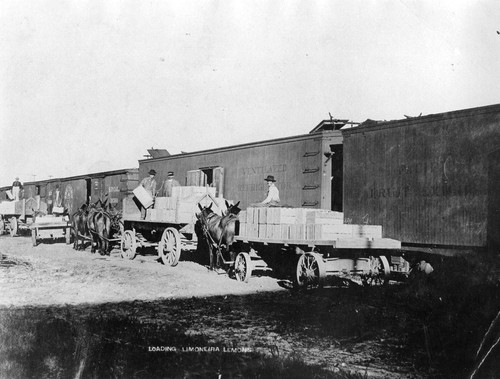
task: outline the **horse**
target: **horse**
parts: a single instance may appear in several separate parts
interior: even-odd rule
[[[106,211],[102,209],[93,212],[89,220],[89,225],[92,225],[92,229],[89,228],[93,241],[91,251],[93,254],[97,250],[101,255],[108,254],[110,233],[111,231],[111,222],[112,216]]]
[[[241,209],[237,206],[241,203],[240,202],[239,200],[236,204],[229,204],[225,199],[226,209],[225,214],[233,214],[236,216],[240,213]]]
[[[89,207],[87,204],[84,204],[71,216],[72,230],[74,238],[73,245],[73,249],[78,250],[80,249],[80,236],[81,238],[81,246],[84,246],[85,237],[89,236],[89,232],[87,222]]]
[[[109,240],[114,234],[122,229],[122,213],[115,210],[106,200],[104,203],[100,203],[100,207],[94,209],[89,212],[88,220],[87,224],[93,241],[91,251],[93,253],[97,250],[101,255],[109,254],[110,247]]]
[[[196,215],[202,230],[209,249],[210,265],[210,271],[221,267],[221,259],[224,260],[223,255],[223,251],[230,254],[232,260],[234,261],[234,254],[231,250],[231,246],[234,241],[236,225],[237,215],[229,211],[225,212],[222,217],[212,211],[213,202],[209,207],[201,207],[198,203],[198,206],[201,212]],[[217,261],[214,260],[214,248],[217,255]],[[235,212],[239,202],[233,210]]]

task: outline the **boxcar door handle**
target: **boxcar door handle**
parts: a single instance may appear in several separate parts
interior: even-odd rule
[[[302,206],[314,206],[318,205],[318,202],[316,201],[314,202],[304,202],[303,201]]]
[[[303,173],[314,173],[319,171],[319,167],[314,167],[316,168],[305,168],[303,171]]]

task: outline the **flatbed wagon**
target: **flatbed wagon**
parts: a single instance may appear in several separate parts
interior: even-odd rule
[[[235,275],[237,280],[247,282],[253,274],[261,271],[279,269],[287,266],[291,269],[294,283],[299,286],[323,286],[329,277],[351,278],[356,277],[360,278],[364,284],[382,284],[389,280],[405,277],[409,271],[409,263],[401,257],[401,241],[381,237],[381,228],[365,225],[350,225],[337,222],[326,227],[321,223],[319,228],[314,224],[270,224],[260,223],[256,213],[260,214],[260,222],[267,210],[259,209],[253,216],[246,217],[247,221],[253,219],[254,229],[244,222],[240,223],[240,235],[235,237]],[[320,235],[316,230],[331,230],[330,239],[326,234]],[[294,213],[304,213],[302,209],[287,209],[289,215]],[[329,217],[337,212],[316,210]],[[240,222],[245,220],[246,215],[242,215]],[[247,209],[247,214],[253,210]],[[304,212],[316,212],[310,210]],[[278,237],[282,234],[283,238]]]
[[[34,218],[36,210],[39,210],[39,204],[35,199],[31,198],[27,199],[23,199],[10,201],[4,201],[0,202],[0,235],[8,231],[12,237],[17,236],[21,230],[28,230]]]
[[[124,199],[123,230],[120,243],[121,254],[123,258],[134,259],[141,249],[148,248],[155,248],[160,259],[165,265],[174,266],[178,264],[182,251],[193,251],[197,249],[197,236],[195,231],[196,213],[198,206],[208,206],[214,204],[214,210],[220,214],[224,209],[224,199],[215,197],[215,188],[189,186],[174,188],[175,196],[169,197],[156,197],[154,207],[147,209],[146,216],[142,219],[140,213],[140,201],[137,197]],[[139,197],[144,196],[143,192]]]
[[[37,241],[50,239],[51,240],[64,239],[67,245],[71,243],[71,226],[67,216],[45,215],[47,216],[37,217],[33,223],[28,227],[31,231],[32,243],[35,248],[39,242]]]

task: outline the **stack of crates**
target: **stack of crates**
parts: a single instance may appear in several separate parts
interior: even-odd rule
[[[343,224],[343,213],[332,211],[319,209],[259,207],[260,208],[249,208],[245,211],[241,212],[239,217],[240,223],[239,236],[249,238],[269,239],[278,240],[333,240],[341,238],[382,238],[382,227],[378,225],[365,225]]]
[[[196,221],[196,213],[200,212],[198,205],[204,206],[208,206],[213,202],[212,210],[219,215],[225,210],[225,203],[223,198],[215,198],[215,188],[210,187],[186,186],[172,187],[172,197],[156,197],[153,209],[147,209],[146,220],[151,221],[171,223],[182,224],[194,224]]]

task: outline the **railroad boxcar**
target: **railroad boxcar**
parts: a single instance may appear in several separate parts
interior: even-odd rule
[[[342,211],[342,135],[340,128],[346,124],[348,120],[327,120],[322,122],[309,134],[201,151],[139,160],[139,178],[147,177],[149,169],[154,169],[157,173],[158,188],[166,178],[168,172],[173,171],[181,185],[204,186],[215,186],[217,195],[239,202],[244,209],[250,204],[261,201],[266,197],[267,186],[264,178],[268,175],[273,175],[276,179],[276,185],[280,192],[281,203],[294,207],[321,208]]]
[[[499,245],[500,198],[497,191],[500,186],[500,105],[488,106],[384,122],[368,121],[355,128],[343,130],[344,176],[344,217],[347,222],[382,225],[385,237],[401,240],[405,249],[444,254],[454,254],[458,252],[483,250],[488,246]]]
[[[57,185],[60,188],[62,204],[70,214],[74,213],[81,205],[87,202],[94,202],[99,199],[103,200],[107,196],[110,202],[116,209],[121,210],[124,198],[132,194],[132,190],[138,186],[138,168],[132,168],[130,169],[123,169],[62,178],[52,178],[48,180],[25,182],[22,194],[22,198],[37,198],[39,195],[41,201],[48,203],[51,199],[53,202]],[[0,190],[0,198],[7,199],[6,191],[11,187],[2,187]]]

